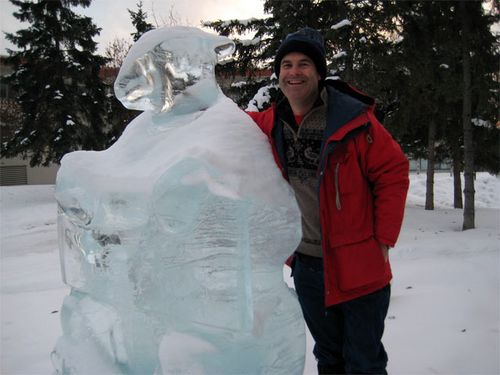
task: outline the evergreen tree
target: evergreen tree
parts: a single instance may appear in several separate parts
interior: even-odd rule
[[[216,70],[217,76],[232,77],[239,75],[246,77],[246,82],[237,87],[238,95],[233,96],[240,107],[245,108],[260,88],[271,83],[269,80],[258,80],[255,75],[259,69],[272,69],[272,58],[274,54],[273,48],[270,44],[276,45],[272,25],[273,21],[271,17],[263,19],[235,20],[206,22],[204,25],[213,29],[219,34],[233,38],[236,47],[232,61],[229,61],[222,65],[217,65]],[[244,40],[239,38],[242,34],[253,33],[254,37],[250,40]],[[231,96],[231,90],[227,94]]]
[[[9,0],[19,9],[13,14],[19,21],[30,23],[27,28],[12,34],[6,34],[6,38],[20,49],[16,51],[10,51],[6,63],[13,67],[14,72],[5,79],[17,96],[16,100],[24,114],[21,126],[8,141],[2,144],[2,157],[12,157],[20,154],[29,158],[32,166],[59,162],[63,155],[71,151],[81,149],[102,149],[106,142],[106,130],[103,119],[105,91],[98,74],[106,59],[95,55],[96,45],[92,38],[101,32],[92,22],[90,18],[77,15],[69,7],[74,6],[89,7],[91,0],[42,0],[35,2],[28,2],[17,0]]]
[[[473,178],[474,172],[473,144],[472,129],[472,103],[471,94],[472,96],[471,59],[470,52],[472,48],[470,35],[471,31],[471,20],[468,13],[471,9],[463,1],[460,5],[460,18],[462,22],[462,59],[463,81],[462,90],[463,94],[462,119],[464,134],[464,174],[465,184],[464,193],[465,197],[464,212],[463,230],[475,228],[474,189],[474,182]]]
[[[115,38],[107,47],[105,51],[105,55],[107,59],[107,63],[105,69],[109,76],[110,77],[104,80],[107,87],[107,106],[106,121],[109,126],[107,145],[108,147],[115,142],[121,135],[126,126],[139,114],[139,112],[127,109],[122,104],[116,97],[114,93],[114,80],[118,74],[120,68],[132,44],[123,38]]]
[[[205,25],[226,36],[236,36],[236,46],[235,61],[231,64],[226,64],[222,69],[227,74],[233,73],[249,74],[249,84],[245,88],[252,88],[244,97],[252,97],[259,88],[276,82],[261,82],[256,85],[251,73],[260,68],[273,68],[274,56],[281,42],[288,34],[306,26],[319,30],[324,36],[331,75],[339,76],[363,90],[368,89],[369,93],[376,94],[382,80],[378,71],[373,69],[377,64],[376,59],[381,55],[380,51],[389,39],[391,30],[392,8],[387,2],[375,0],[364,1],[298,0],[285,1],[277,0],[265,0],[264,11],[271,16],[263,19],[217,21],[204,23]],[[250,41],[239,40],[238,35],[254,32],[254,39]]]
[[[409,139],[408,144],[412,145],[412,140],[419,139],[423,141],[420,145],[419,153],[424,143],[426,147],[425,156],[427,163],[426,209],[430,210],[434,208],[433,188],[434,176],[434,165],[439,159],[436,147],[443,140],[443,127],[446,117],[446,102],[447,92],[443,89],[447,70],[442,68],[449,62],[449,23],[450,11],[449,2],[444,1],[440,2],[430,1],[426,2],[407,2],[400,4],[399,11],[402,27],[401,33],[402,39],[398,47],[399,54],[395,60],[399,71],[403,72],[400,82],[400,104],[396,121],[404,126]]]
[[[472,127],[470,135],[483,134],[483,145],[479,147],[467,147],[477,161],[474,170],[496,170],[500,167],[498,151],[498,132],[493,127],[495,115],[498,111],[498,101],[494,99],[497,85],[495,74],[498,70],[498,50],[490,28],[497,18],[484,13],[481,2],[468,2],[468,17],[472,23],[469,32],[464,31],[458,1],[430,1],[426,2],[395,2],[397,19],[400,24],[400,42],[395,43],[390,59],[393,69],[388,64],[387,79],[395,95],[397,107],[385,123],[402,138],[405,151],[415,157],[423,156],[430,160],[426,206],[432,209],[432,182],[433,178],[432,161],[451,159],[454,167],[455,207],[461,207],[461,188],[460,173],[464,167],[464,148],[459,146],[464,143],[464,132],[462,116],[463,101],[468,95],[471,100],[468,117],[488,126]],[[464,57],[470,57],[470,88],[464,91]],[[468,52],[464,54],[464,34],[470,39]],[[427,152],[421,152],[426,144]]]
[[[109,130],[107,136],[107,140],[106,147],[111,146],[121,135],[127,126],[134,118],[138,116],[141,112],[134,110],[130,110],[124,107],[122,103],[118,100],[112,92],[113,88],[112,85],[109,89],[110,93],[108,95],[106,120],[109,125]]]
[[[137,29],[135,32],[131,34],[133,37],[133,41],[135,42],[146,32],[155,28],[151,23],[147,22],[147,13],[142,9],[143,5],[142,1],[140,1],[136,4],[138,9],[135,12],[129,9],[127,9],[131,17],[133,26]]]
[[[462,115],[464,155],[464,213],[463,230],[475,228],[474,185],[474,174],[478,169],[478,167],[496,172],[500,169],[499,152],[499,134],[494,125],[495,119],[498,114],[498,76],[499,66],[498,45],[496,39],[491,32],[491,25],[498,22],[498,14],[485,14],[482,4],[477,2],[462,2],[457,13],[461,24],[463,84],[462,89],[463,94]]]
[[[471,108],[473,163],[474,171],[483,170],[496,174],[500,173],[500,137],[499,130],[496,125],[500,111],[498,97],[498,73],[500,69],[499,42],[497,37],[492,32],[492,25],[498,24],[500,20],[498,9],[493,9],[492,13],[485,13],[483,7],[478,2],[472,2],[466,5],[466,14],[470,19],[472,31],[469,35],[471,48],[469,52],[471,60]]]
[[[411,157],[430,159],[428,199],[429,209],[433,206],[432,183],[434,169],[431,164],[452,158],[456,169],[463,168],[463,148],[456,146],[463,143],[463,129],[460,115],[462,106],[462,27],[458,11],[459,1],[435,1],[315,0],[292,1],[265,0],[264,11],[270,16],[263,19],[218,21],[205,23],[220,34],[236,37],[237,48],[234,62],[221,68],[227,75],[236,72],[240,74],[250,73],[249,85],[240,86],[241,98],[253,97],[257,90],[276,82],[263,81],[259,82],[252,81],[251,72],[262,67],[272,68],[274,55],[281,41],[287,34],[305,26],[316,28],[324,34],[330,72],[378,99],[379,116],[384,117],[384,123]],[[480,0],[468,5],[476,9],[471,33],[473,37],[472,48],[472,115],[478,122],[491,124],[487,127],[474,127],[473,132],[481,134],[486,146],[474,150],[475,159],[482,162],[478,167],[492,171],[500,169],[498,158],[498,135],[492,134],[495,115],[498,111],[497,91],[498,53],[497,43],[489,28],[498,18],[485,16]],[[254,39],[250,41],[239,40],[238,35],[254,32]]]

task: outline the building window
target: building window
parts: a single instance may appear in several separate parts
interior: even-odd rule
[[[23,164],[19,166],[0,166],[0,186],[21,185],[27,185],[27,168]]]

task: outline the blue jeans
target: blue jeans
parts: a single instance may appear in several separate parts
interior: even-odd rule
[[[326,308],[324,304],[324,284],[322,259],[303,255],[297,254],[293,268],[293,278],[299,301],[307,325],[315,342],[313,352],[318,362],[318,374],[387,374],[386,368],[388,357],[381,341],[384,329],[384,322],[388,311],[390,296],[390,285],[370,294]]]

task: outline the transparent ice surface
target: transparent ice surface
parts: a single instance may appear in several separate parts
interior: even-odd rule
[[[216,83],[214,79],[214,65],[231,55],[234,50],[234,43],[227,38],[206,33],[198,29],[185,27],[177,27],[174,32],[173,28],[157,30],[143,35],[137,43],[133,45],[122,65],[114,86],[116,95],[128,109],[151,110],[158,112],[167,112],[177,100],[177,110],[181,107],[192,113],[194,108],[202,109],[211,105],[217,96]]]
[[[249,117],[220,92],[214,77],[214,65],[233,51],[230,39],[209,34],[194,28],[175,27],[155,30],[145,34],[132,48],[121,69],[115,85],[116,94],[126,107],[146,110],[130,123],[118,141],[106,151],[77,151],[64,156],[57,178],[56,195],[59,206],[59,245],[63,279],[71,288],[71,294],[65,298],[61,313],[63,333],[51,355],[57,374],[303,374],[305,349],[304,325],[296,297],[283,281],[283,263],[300,241],[300,217],[292,192],[275,165],[267,139]]]

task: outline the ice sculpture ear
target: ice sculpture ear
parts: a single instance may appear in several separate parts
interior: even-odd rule
[[[214,48],[217,58],[217,63],[223,63],[228,61],[235,50],[235,46],[234,42],[231,41],[226,43],[218,45]]]

